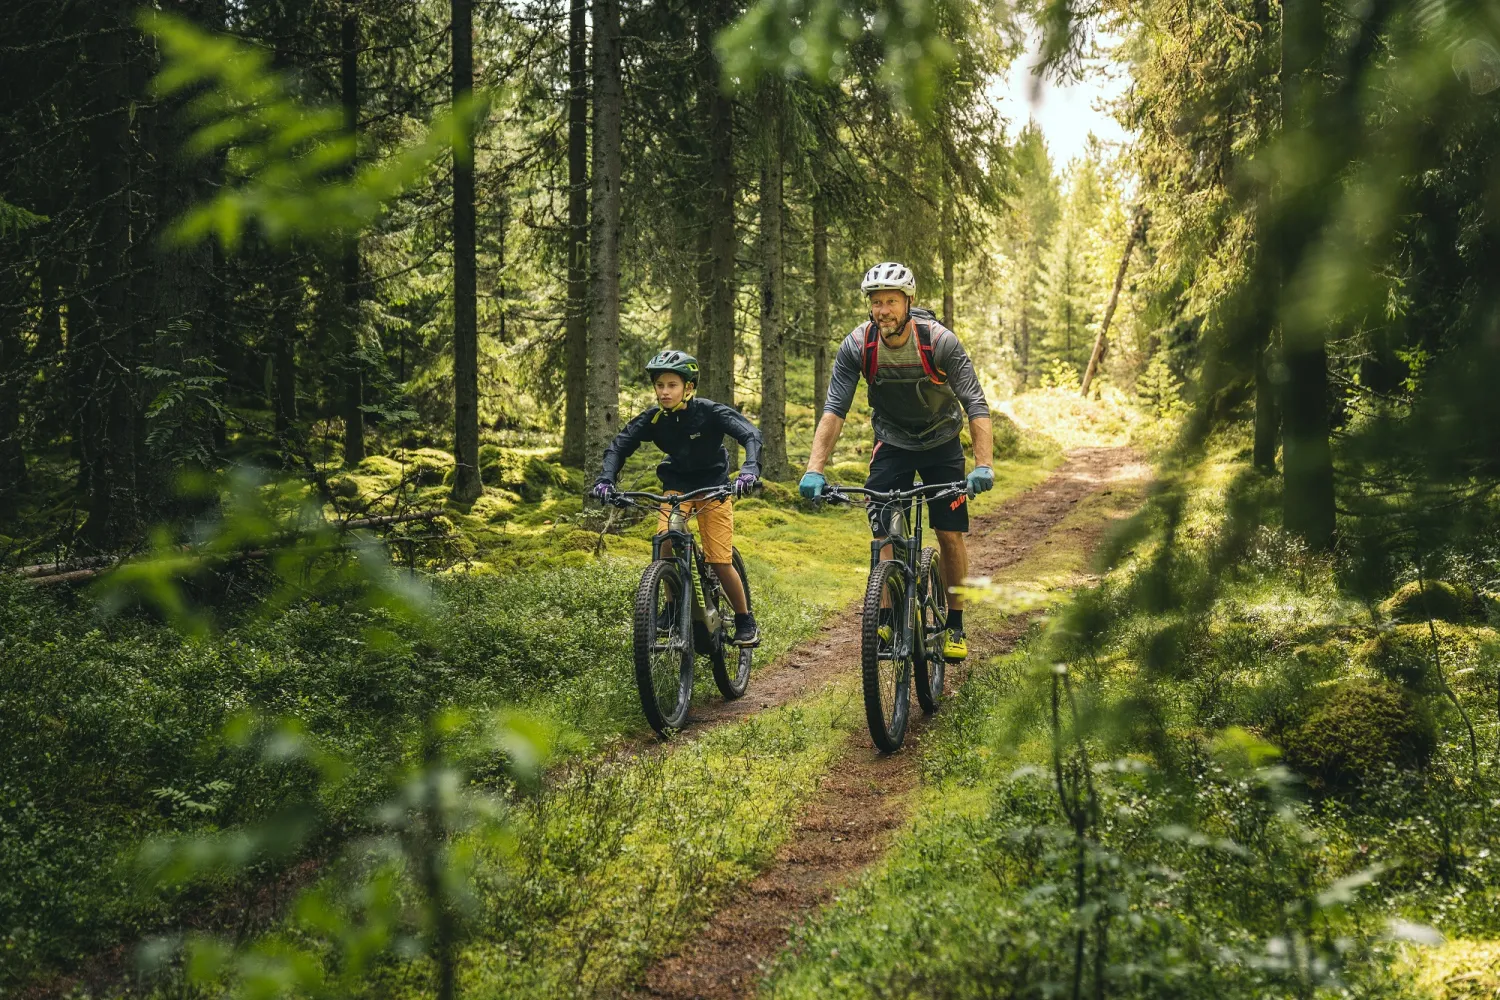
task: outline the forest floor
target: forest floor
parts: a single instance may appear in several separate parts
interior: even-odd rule
[[[912,791],[920,784],[920,748],[926,720],[914,717],[904,751],[888,756],[877,753],[865,729],[853,729],[771,864],[722,900],[701,933],[648,969],[640,996],[668,998],[726,998],[748,996],[768,963],[788,943],[793,926],[831,898],[841,885],[879,859],[893,832],[907,820]],[[1076,448],[1046,481],[974,520],[969,538],[971,577],[993,577],[1026,564],[1057,563],[1054,553],[1063,554],[1062,574],[1051,577],[1052,587],[1084,584],[1087,558],[1109,526],[1135,506],[1149,472],[1133,448]],[[695,712],[694,729],[798,700],[858,673],[860,614],[856,605],[822,625],[822,634],[794,648],[756,676],[750,696],[734,702],[715,702]],[[1040,609],[996,615],[980,607],[970,613],[971,664],[1010,652],[1030,628]],[[950,692],[963,682],[963,668],[948,674]]]

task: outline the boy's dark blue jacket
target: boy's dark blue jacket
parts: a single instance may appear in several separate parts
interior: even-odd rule
[[[673,412],[654,405],[629,422],[616,437],[603,456],[602,479],[615,482],[624,463],[646,440],[653,443],[669,456],[657,468],[664,489],[682,492],[727,484],[729,457],[722,438],[727,434],[737,440],[746,450],[742,470],[759,476],[760,433],[744,416],[730,406],[696,396]]]

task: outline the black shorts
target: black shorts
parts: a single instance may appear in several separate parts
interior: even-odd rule
[[[924,484],[940,484],[962,481],[965,475],[966,461],[960,438],[955,438],[930,450],[916,451],[897,448],[879,441],[873,453],[865,488],[878,491],[910,490],[919,474]],[[969,515],[966,495],[951,499],[928,501],[929,523],[935,530],[967,532],[969,528]],[[872,505],[868,510],[872,533],[877,537],[887,534],[884,508]]]

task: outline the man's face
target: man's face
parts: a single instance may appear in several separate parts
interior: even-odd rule
[[[653,383],[658,404],[664,409],[671,409],[676,406],[682,401],[686,388],[684,381],[680,375],[674,372],[663,372],[656,376]]]
[[[894,290],[879,290],[870,295],[870,312],[882,336],[891,337],[897,334],[905,324],[908,317],[910,301],[904,292]]]

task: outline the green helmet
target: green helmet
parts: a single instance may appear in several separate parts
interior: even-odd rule
[[[697,383],[699,375],[699,365],[697,359],[691,355],[681,351],[668,349],[654,356],[648,363],[646,367],[648,374],[654,379],[659,373],[672,372],[679,374],[686,383]]]

